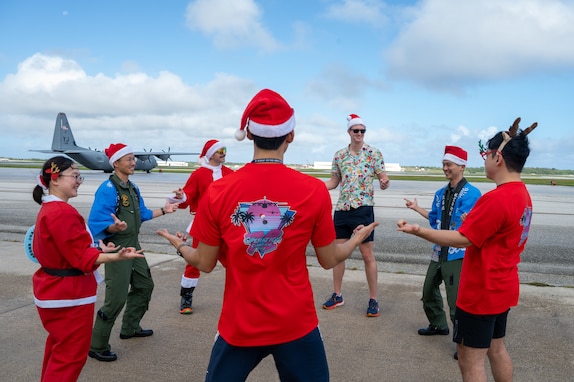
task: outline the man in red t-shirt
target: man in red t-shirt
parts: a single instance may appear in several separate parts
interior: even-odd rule
[[[322,267],[329,269],[347,258],[351,253],[372,231],[378,223],[358,227],[350,240],[340,244],[336,243],[330,196],[323,182],[283,165],[284,153],[293,141],[295,124],[294,111],[282,97],[272,90],[264,89],[257,94],[246,107],[236,139],[241,140],[246,136],[254,142],[254,159],[235,173],[212,184],[201,200],[192,230],[193,239],[199,242],[196,249],[186,245],[184,233],[173,235],[164,230],[157,232],[167,239],[190,264],[205,272],[210,272],[219,260],[226,269],[226,281],[217,337],[214,343],[205,381],[244,380],[263,358],[269,355],[274,357],[281,380],[329,381],[329,374],[325,350],[318,326],[318,319],[307,268],[306,247],[311,242]]]
[[[218,140],[212,139],[205,143],[199,158],[200,167],[192,172],[185,185],[182,190],[185,195],[184,201],[179,204],[178,208],[183,209],[188,207],[192,216],[196,213],[198,205],[205,192],[212,182],[216,181],[234,172],[233,170],[223,165],[226,157],[226,148],[224,144]],[[180,296],[181,296],[180,309],[180,314],[191,314],[193,311],[192,305],[193,293],[197,286],[200,275],[200,271],[195,267],[187,263],[185,270],[182,276]],[[192,222],[186,232],[191,233]]]
[[[496,183],[496,188],[481,197],[457,231],[427,229],[399,220],[397,230],[416,235],[439,245],[467,248],[463,263],[456,306],[453,341],[457,343],[457,353],[463,381],[487,381],[484,359],[488,356],[495,381],[511,381],[513,373],[512,361],[504,343],[509,309],[518,304],[519,288],[518,264],[528,237],[532,215],[532,204],[530,196],[520,175],[530,151],[527,135],[536,127],[536,122],[524,131],[518,129],[519,117],[508,131],[498,133],[487,142],[487,148],[481,147],[481,154],[485,161],[485,175]]]

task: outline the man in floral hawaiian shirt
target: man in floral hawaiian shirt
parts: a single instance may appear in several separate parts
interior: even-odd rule
[[[390,182],[385,170],[383,155],[379,150],[364,143],[366,128],[361,118],[355,114],[350,114],[347,118],[347,131],[350,137],[350,145],[336,152],[332,164],[332,176],[326,183],[328,190],[333,189],[340,185],[340,192],[334,215],[334,220],[337,242],[343,242],[349,239],[357,226],[362,224],[367,225],[374,221],[374,192],[373,177],[378,179],[380,188],[385,191],[389,186]],[[379,317],[379,308],[377,300],[377,265],[375,260],[373,246],[374,232],[359,246],[365,266],[366,275],[370,296],[366,316],[371,317]],[[323,305],[323,309],[333,309],[344,304],[341,292],[345,265],[343,261],[333,268],[334,293]]]

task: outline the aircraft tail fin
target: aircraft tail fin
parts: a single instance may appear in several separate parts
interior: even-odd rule
[[[81,147],[77,146],[71,129],[65,113],[59,113],[57,117],[54,132],[51,150],[56,151],[63,151],[70,150],[81,149]]]

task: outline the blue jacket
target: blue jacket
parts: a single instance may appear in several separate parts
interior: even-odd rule
[[[117,215],[117,209],[119,205],[119,197],[115,185],[108,179],[100,185],[95,194],[95,198],[90,213],[88,221],[88,225],[96,243],[101,239],[103,240],[108,237],[113,236],[104,231],[110,226],[114,221],[111,215],[112,213]],[[139,201],[140,224],[153,218],[153,211],[146,207],[138,187],[132,182],[132,186],[136,193]],[[137,234],[139,231],[139,226],[137,227],[128,227],[128,231],[133,235],[135,232],[135,240],[132,246],[137,246]]]
[[[481,192],[474,186],[467,182],[461,190],[455,202],[455,204],[449,227],[450,230],[458,230],[462,223],[461,216],[464,213],[469,213],[474,206],[476,202],[481,196]],[[446,186],[438,190],[435,194],[431,210],[429,213],[429,222],[432,228],[441,230],[442,204],[443,196],[446,191],[448,184]],[[466,248],[459,248],[449,247],[447,261],[455,260],[463,258],[466,250]],[[433,259],[437,259],[440,254],[441,246],[435,244],[433,247]]]

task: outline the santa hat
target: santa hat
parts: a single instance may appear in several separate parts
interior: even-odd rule
[[[467,159],[468,155],[466,151],[459,147],[455,146],[445,146],[445,150],[443,160],[447,160],[452,162],[458,165],[467,165]]]
[[[347,127],[349,129],[353,126],[357,125],[361,125],[365,126],[364,122],[362,120],[358,115],[354,114],[351,114],[347,116],[347,122],[348,120]]]
[[[121,143],[112,144],[105,150],[105,154],[108,156],[110,165],[113,167],[113,163],[121,158],[126,155],[131,154],[134,152],[131,147]]]
[[[295,122],[294,111],[283,97],[272,90],[267,89],[263,89],[253,97],[247,106],[241,119],[240,129],[236,131],[235,138],[240,141],[244,139],[246,135],[245,129],[248,128],[251,133],[257,136],[267,138],[282,137],[295,129]]]
[[[221,142],[217,140],[213,139],[206,142],[201,153],[200,158],[206,157],[207,161],[213,156],[216,151],[220,149],[225,147],[225,145]]]

